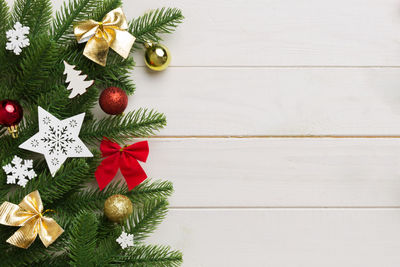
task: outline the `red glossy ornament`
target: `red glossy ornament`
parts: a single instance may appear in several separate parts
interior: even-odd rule
[[[7,99],[5,100],[0,101],[0,124],[4,126],[8,127],[8,130],[14,138],[18,137],[18,131],[17,124],[22,120],[23,114],[23,110],[21,106],[17,101]]]
[[[128,97],[125,91],[120,88],[116,87],[109,87],[103,91],[100,96],[99,101],[100,106],[105,113],[112,115],[117,115],[123,113],[123,112],[126,108],[128,103]]]

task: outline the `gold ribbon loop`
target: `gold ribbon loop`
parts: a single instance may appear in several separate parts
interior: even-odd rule
[[[21,248],[28,248],[35,240],[38,234],[45,247],[47,247],[53,243],[64,231],[52,218],[44,217],[43,214],[43,204],[39,193],[37,190],[24,197],[21,203],[18,205],[8,202],[4,202],[0,207],[0,224],[11,226],[20,226],[21,228],[16,231],[7,241],[8,243]]]
[[[135,37],[126,31],[128,28],[128,24],[125,16],[121,8],[117,8],[105,15],[101,22],[90,20],[80,22],[74,26],[74,33],[79,44],[81,43],[87,42],[83,54],[93,61],[105,67],[108,51],[110,47],[124,58],[128,57],[131,49],[135,40]]]

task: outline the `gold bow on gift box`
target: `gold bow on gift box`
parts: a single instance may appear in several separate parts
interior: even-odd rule
[[[0,207],[0,224],[11,226],[21,226],[21,228],[14,233],[7,241],[8,243],[21,248],[28,248],[35,240],[38,234],[45,247],[47,247],[53,243],[64,231],[52,218],[44,217],[43,206],[41,198],[38,191],[35,191],[25,196],[19,206],[9,202],[4,202]]]
[[[105,16],[101,22],[90,20],[80,22],[74,26],[74,33],[77,39],[78,43],[82,43],[87,42],[83,54],[93,61],[105,67],[109,46],[111,48],[124,58],[128,57],[131,49],[135,40],[135,37],[126,31],[128,28],[128,24],[121,8],[118,8],[111,11]]]

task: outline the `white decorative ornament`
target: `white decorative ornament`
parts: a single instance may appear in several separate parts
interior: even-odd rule
[[[8,164],[4,166],[3,165],[3,169],[7,175],[7,184],[17,184],[23,187],[25,187],[28,181],[36,177],[37,176],[35,172],[32,168],[33,168],[33,161],[31,160],[24,160],[18,157],[19,156],[14,156],[13,160]]]
[[[80,139],[78,136],[84,119],[85,113],[80,114],[63,120],[58,119],[42,108],[38,106],[39,128],[39,132],[19,146],[20,148],[39,153],[44,155],[48,166],[53,177],[68,157],[93,157],[93,155]]]
[[[134,245],[134,238],[133,234],[127,234],[127,233],[123,231],[121,235],[116,239],[116,243],[117,241],[123,249]]]
[[[29,46],[30,44],[29,40],[27,36],[25,36],[29,34],[29,27],[25,26],[22,26],[20,22],[16,22],[14,26],[14,29],[11,29],[6,32],[6,36],[8,40],[6,44],[6,48],[7,50],[11,50],[17,55],[18,55],[22,52],[22,48]]]
[[[72,90],[70,96],[69,94],[69,98],[74,98],[75,96],[84,94],[87,90],[86,89],[92,85],[93,85],[94,81],[90,80],[86,81],[87,75],[85,74],[81,74],[80,70],[73,69],[77,66],[71,65],[64,61],[65,68],[64,72],[67,76],[66,81],[64,82],[69,83],[69,84],[67,88],[68,90]]]

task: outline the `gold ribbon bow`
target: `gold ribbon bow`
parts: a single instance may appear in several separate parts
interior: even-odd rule
[[[0,207],[0,224],[11,226],[21,226],[21,228],[14,233],[6,242],[18,247],[27,249],[35,240],[38,234],[45,247],[47,247],[53,243],[64,231],[52,218],[44,217],[43,206],[39,192],[37,190],[24,197],[21,203],[18,205],[8,202],[4,202]]]
[[[101,22],[90,20],[80,22],[74,26],[74,33],[77,39],[78,43],[82,43],[87,42],[83,54],[93,61],[105,67],[109,47],[110,47],[124,58],[128,57],[131,49],[135,40],[135,37],[126,31],[128,28],[128,24],[125,16],[121,8],[116,8],[105,15]]]

